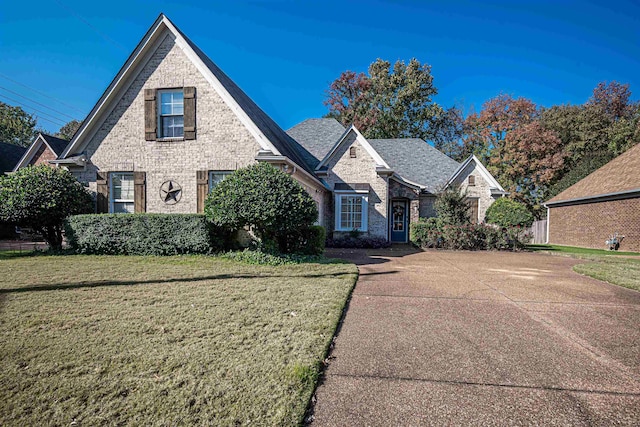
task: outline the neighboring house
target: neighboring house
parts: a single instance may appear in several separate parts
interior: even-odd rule
[[[0,142],[0,174],[5,174],[5,173],[13,171],[15,166],[22,157],[27,150],[26,148],[12,144]]]
[[[257,162],[268,162],[288,173],[302,185],[316,202],[320,214],[319,221],[329,232],[359,230],[368,234],[398,241],[407,241],[408,222],[422,216],[433,216],[434,193],[454,178],[456,185],[465,182],[480,191],[476,220],[482,221],[487,205],[499,194],[488,188],[505,193],[474,157],[462,166],[419,139],[367,140],[353,127],[347,130],[333,119],[308,120],[285,132],[165,16],[160,15],[108,87],[62,154],[53,162],[69,169],[84,183],[97,193],[97,212],[202,212],[207,193],[227,175],[238,168]]]
[[[640,251],[640,143],[619,156],[545,203],[548,210],[548,243],[593,248],[605,248],[605,241],[615,232],[625,236],[620,246],[620,250]]]
[[[13,169],[13,171],[17,171],[18,169],[32,165],[45,164],[49,165],[61,155],[69,142],[66,140],[42,133],[40,133],[24,153]]]

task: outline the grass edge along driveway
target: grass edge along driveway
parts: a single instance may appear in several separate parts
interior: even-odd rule
[[[0,362],[0,386],[4,392],[0,404],[0,425],[37,425],[45,421],[55,425],[141,424],[146,425],[300,425],[317,379],[318,372],[358,273],[353,264],[303,264],[274,267],[243,264],[213,257],[19,256],[0,255]]]
[[[579,259],[584,260],[584,263],[577,264],[572,268],[575,272],[616,285],[640,291],[640,253],[630,252],[621,252],[556,245],[529,245],[527,248],[534,251],[538,251],[555,255],[568,256]]]

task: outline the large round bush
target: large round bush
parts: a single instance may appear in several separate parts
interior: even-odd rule
[[[39,165],[23,168],[10,175],[0,177],[0,221],[32,228],[42,235],[52,249],[60,249],[62,244],[63,220],[72,215],[93,212],[93,200],[87,189],[80,184],[70,172],[60,168],[53,168],[46,165]]]
[[[284,253],[293,251],[297,245],[294,241],[302,230],[309,229],[317,219],[318,213],[315,202],[299,183],[285,173],[266,163],[259,163],[238,170],[217,185],[209,195],[205,203],[205,214],[216,225],[235,230],[250,226],[265,243],[275,243],[280,251]]]
[[[534,218],[532,214],[525,205],[515,200],[503,197],[495,201],[488,209],[486,213],[485,219],[487,223],[495,224],[504,227],[514,227],[518,226],[525,227],[529,227],[532,225]]]

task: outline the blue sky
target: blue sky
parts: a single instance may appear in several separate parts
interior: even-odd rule
[[[438,93],[435,101],[446,107],[454,104],[479,111],[483,102],[501,92],[527,97],[542,106],[584,103],[598,82],[615,80],[630,84],[634,100],[640,97],[640,3],[620,1],[584,2],[346,1],[163,1],[117,0],[99,2],[68,0],[5,1],[0,11],[0,100],[15,105],[18,100],[41,118],[40,124],[52,133],[71,117],[83,119],[160,12],[166,15],[285,129],[309,117],[319,117],[327,112],[323,102],[328,85],[344,70],[364,71],[377,58],[408,61],[412,57],[431,65]]]

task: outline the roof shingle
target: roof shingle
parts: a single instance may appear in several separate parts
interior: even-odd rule
[[[311,168],[315,169],[320,162],[326,155],[340,138],[346,130],[338,121],[332,118],[312,118],[304,121],[287,130],[287,134],[293,138],[300,146],[299,150],[302,157]]]
[[[27,149],[26,147],[23,147],[12,144],[0,142],[0,174],[4,174],[6,172],[12,171],[15,166],[25,153]]]
[[[565,190],[548,201],[547,203],[551,203],[569,200],[596,196],[633,190],[640,190],[640,145],[639,143],[622,154]]]

